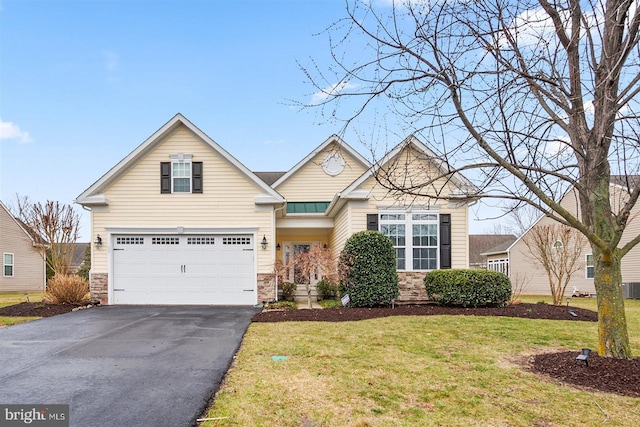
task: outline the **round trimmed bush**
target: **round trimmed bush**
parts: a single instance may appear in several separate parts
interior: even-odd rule
[[[354,234],[348,239],[340,256],[340,262],[341,276],[339,288],[341,295],[349,294],[350,300],[349,306],[356,307],[369,307],[391,305],[391,300],[398,297],[399,292],[395,250],[389,238],[376,231],[363,231]]]
[[[475,307],[484,306],[506,306],[511,297],[512,289],[510,279],[505,274],[493,271],[485,270],[459,269],[449,269],[447,270],[435,270],[426,274],[424,281],[428,297],[441,305],[460,305],[464,307],[471,306]]]

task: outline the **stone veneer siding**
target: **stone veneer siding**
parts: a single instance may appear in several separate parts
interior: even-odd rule
[[[258,304],[275,300],[275,285],[274,280],[272,274],[257,274],[258,292]]]
[[[101,304],[108,304],[108,273],[97,273],[90,275],[90,293],[92,298],[99,299]]]
[[[424,284],[424,278],[427,272],[398,272],[399,282],[399,293],[398,302],[413,303],[428,301],[428,298]]]
[[[425,272],[399,272],[399,293],[398,302],[413,303],[422,302],[428,300],[424,285]],[[99,299],[102,304],[108,304],[108,274],[104,273],[91,274],[90,287],[91,297]],[[275,289],[272,274],[257,274],[258,288],[258,303],[265,301],[273,301],[275,298]]]

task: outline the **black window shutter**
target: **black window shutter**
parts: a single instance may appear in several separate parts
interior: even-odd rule
[[[193,186],[192,193],[199,193],[199,194],[203,193],[203,162],[192,162],[192,184]]]
[[[161,170],[161,194],[171,193],[171,162],[160,162]]]
[[[452,269],[451,256],[451,214],[440,214],[440,269]]]
[[[369,230],[378,231],[378,214],[367,214],[367,230]]]

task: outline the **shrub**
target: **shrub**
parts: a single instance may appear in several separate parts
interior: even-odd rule
[[[349,306],[356,307],[370,307],[391,304],[391,300],[397,298],[399,293],[395,251],[389,238],[376,231],[363,231],[354,234],[348,239],[340,256],[340,269],[341,274],[339,291],[341,295],[349,294],[350,300]]]
[[[282,299],[286,301],[293,301],[295,296],[295,293],[297,288],[296,284],[289,282],[283,282],[281,285],[282,295]]]
[[[338,293],[338,289],[337,285],[327,280],[324,279],[316,283],[316,287],[318,295],[318,300],[333,300],[337,298]]]
[[[48,281],[44,299],[47,303],[54,304],[60,304],[64,303],[69,304],[81,304],[90,298],[89,290],[89,284],[87,280],[77,275],[70,275],[56,274]]]
[[[479,306],[505,306],[510,299],[512,290],[510,280],[505,274],[487,270],[453,269],[449,270],[437,270],[427,273],[424,280],[427,294],[429,298],[442,305],[457,305],[478,307]]]
[[[295,302],[287,301],[276,301],[278,302],[273,302],[267,303],[264,307],[265,310],[293,310],[297,308],[297,306]]]

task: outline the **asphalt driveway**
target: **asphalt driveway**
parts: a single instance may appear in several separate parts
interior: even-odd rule
[[[70,404],[70,426],[189,426],[201,412],[217,389],[237,350],[253,315],[260,310],[251,307],[208,306],[105,306],[66,314],[0,329],[0,404]]]

